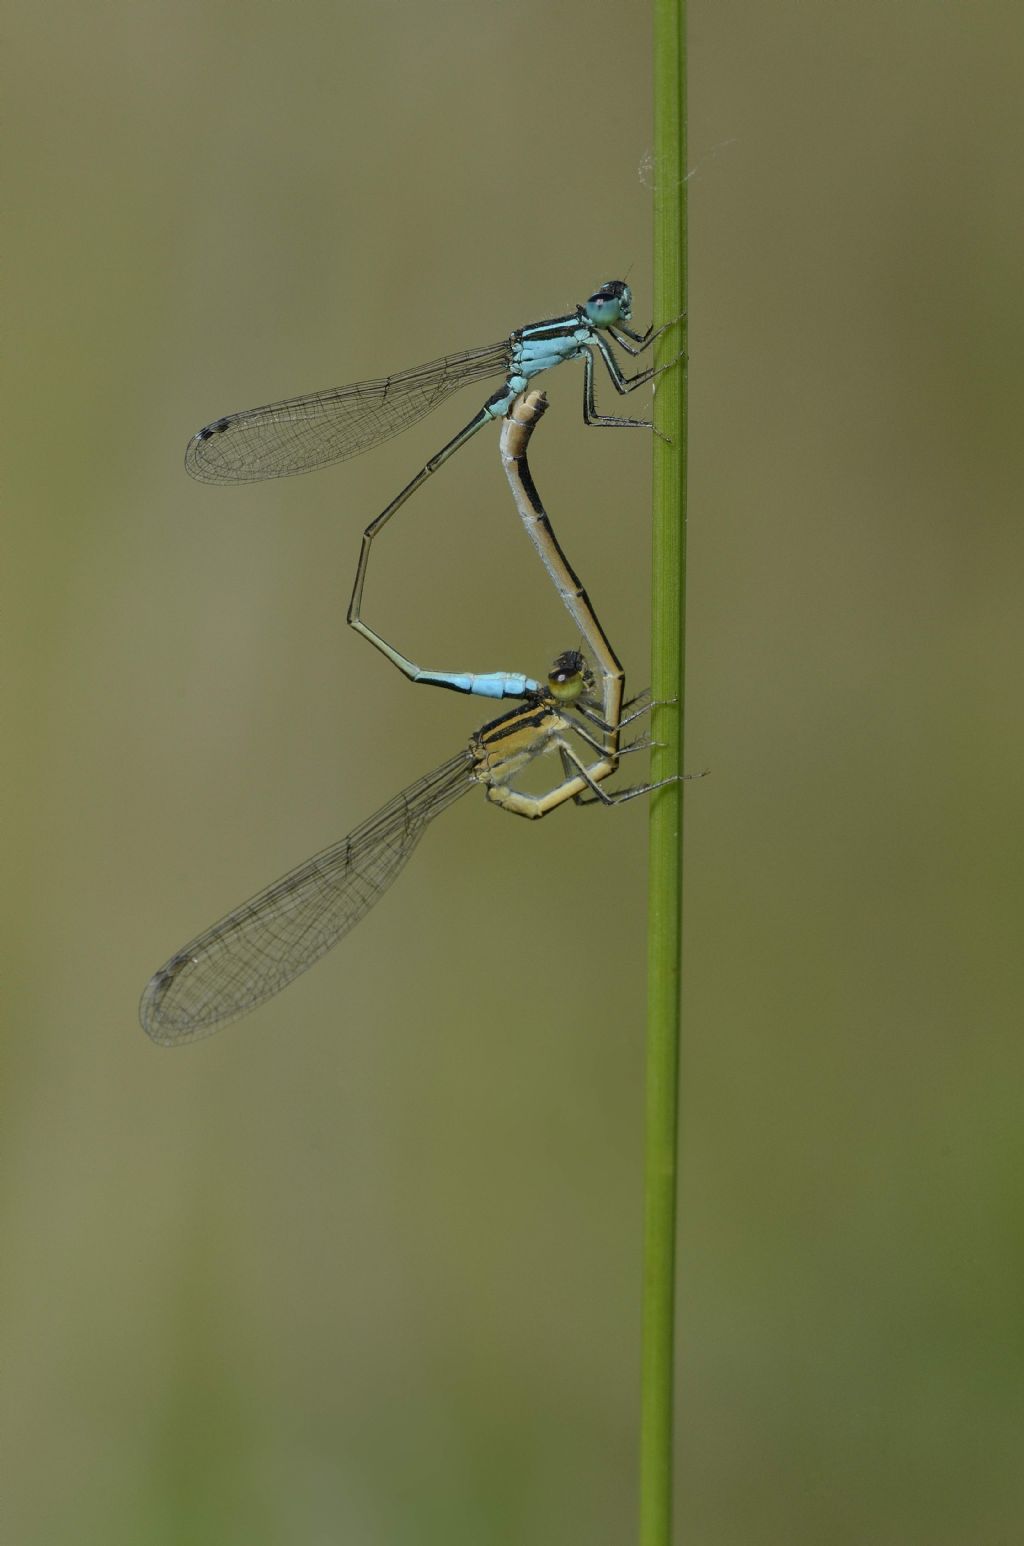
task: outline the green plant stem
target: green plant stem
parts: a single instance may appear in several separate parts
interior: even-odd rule
[[[672,1546],[675,1281],[679,1038],[681,1014],[682,866],[682,784],[675,782],[652,796],[649,841],[649,920],[640,1501],[640,1546]],[[654,711],[653,736],[661,744],[652,755],[652,778],[667,778],[683,772],[683,723],[686,483],[686,361],[657,379],[654,422],[665,439],[654,440],[652,620],[652,693],[662,705]],[[675,318],[686,310],[686,77],[685,0],[655,0],[654,315],[660,321]],[[660,363],[685,345],[685,324],[660,341]]]

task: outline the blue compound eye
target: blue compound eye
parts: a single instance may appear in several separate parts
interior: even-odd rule
[[[590,297],[585,306],[586,312],[593,325],[605,327],[620,321],[628,320],[631,314],[631,291],[624,281],[614,280],[605,283]]]

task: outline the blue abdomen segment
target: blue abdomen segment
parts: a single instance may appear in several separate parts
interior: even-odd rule
[[[419,670],[412,679],[416,682],[446,687],[454,691],[493,699],[512,698],[523,698],[542,691],[540,683],[520,673],[498,672],[483,674],[431,671]]]
[[[528,378],[520,374],[509,375],[503,387],[489,397],[482,411],[492,419],[500,419],[506,415],[518,395],[525,390],[528,384]]]

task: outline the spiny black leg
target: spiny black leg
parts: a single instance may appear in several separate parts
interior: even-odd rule
[[[596,410],[593,388],[593,359],[588,349],[584,351],[582,356],[584,368],[584,382],[583,415],[585,423],[589,426],[612,426],[653,428],[653,422],[608,415],[599,415]]]

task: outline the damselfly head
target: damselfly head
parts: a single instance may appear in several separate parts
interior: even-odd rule
[[[596,326],[602,328],[629,321],[632,313],[632,294],[629,285],[621,280],[613,280],[605,283],[589,298],[585,305],[585,310],[590,321]]]
[[[547,678],[548,686],[552,697],[559,703],[573,703],[593,688],[593,678],[582,653],[577,650],[570,650],[557,657]]]

